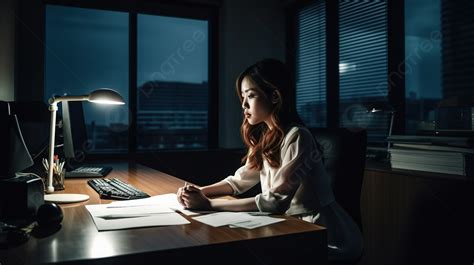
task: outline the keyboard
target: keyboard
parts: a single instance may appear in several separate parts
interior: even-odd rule
[[[86,182],[99,194],[101,199],[119,199],[121,200],[138,199],[150,197],[150,196],[137,188],[131,185],[116,178],[101,178],[97,179],[91,179]]]
[[[99,177],[104,177],[108,175],[112,169],[112,167],[107,167],[87,166],[82,166],[70,171],[65,173],[65,177],[68,178],[78,178]]]

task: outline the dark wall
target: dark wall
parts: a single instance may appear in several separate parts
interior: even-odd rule
[[[15,88],[16,100],[43,100],[44,71],[43,63],[44,61],[44,30],[43,26],[44,22],[44,14],[41,1],[23,0],[18,1],[16,25],[16,41],[15,48],[16,57],[15,80]]]
[[[242,111],[240,103],[235,91],[235,81],[237,77],[245,68],[261,59],[271,57],[284,61],[286,52],[285,11],[283,1],[279,0],[225,0],[219,12],[219,147],[226,148],[243,148],[239,129],[242,119]]]

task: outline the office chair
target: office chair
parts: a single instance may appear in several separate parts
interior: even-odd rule
[[[336,227],[345,226],[350,230],[352,225],[353,232],[358,229],[354,227],[356,224],[360,232],[356,234],[362,242],[362,226],[360,206],[360,197],[363,178],[365,168],[366,146],[366,131],[358,129],[357,130],[342,128],[334,129],[312,128],[311,132],[323,151],[323,161],[328,175],[329,175],[337,204],[330,209],[321,209],[321,219],[330,225],[338,221],[351,218],[354,222],[336,225]],[[362,249],[356,251],[348,255],[347,260],[335,260],[331,255],[331,248],[328,248],[330,264],[356,264],[362,255]],[[332,254],[338,256],[337,251]],[[363,243],[358,244],[363,246]]]

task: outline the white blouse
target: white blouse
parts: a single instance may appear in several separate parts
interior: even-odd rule
[[[248,162],[237,170],[234,175],[229,176],[224,179],[233,189],[234,195],[241,194],[260,182],[262,193],[258,194],[255,198],[258,209],[263,212],[282,213],[290,215],[313,215],[318,213],[320,209],[334,201],[334,197],[329,178],[322,162],[322,156],[311,133],[305,127],[292,127],[287,133],[282,144],[281,151],[281,166],[278,168],[272,168],[264,158],[263,167],[260,171],[249,168]]]

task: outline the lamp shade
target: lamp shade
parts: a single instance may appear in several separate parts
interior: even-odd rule
[[[102,88],[94,91],[90,93],[88,100],[89,101],[94,103],[105,104],[117,105],[121,105],[125,104],[124,100],[123,99],[119,93],[114,90],[106,88]]]

